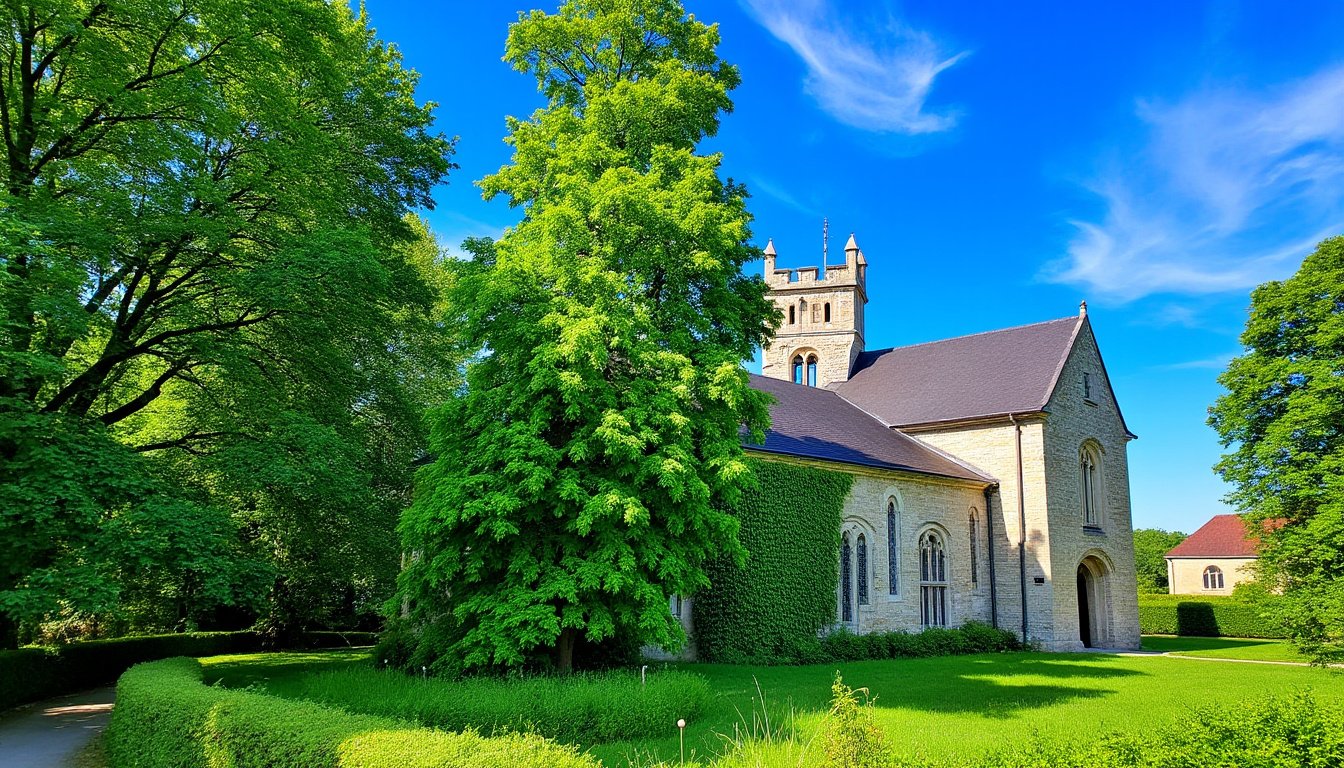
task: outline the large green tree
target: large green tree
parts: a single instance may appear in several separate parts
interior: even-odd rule
[[[689,17],[676,0],[573,0],[553,14],[532,11],[510,27],[505,60],[535,77],[548,104],[526,120],[509,119],[513,162],[480,182],[487,198],[501,196],[524,211],[523,220],[496,243],[472,243],[475,255],[453,296],[461,331],[478,356],[468,370],[466,389],[432,414],[431,446],[438,458],[418,476],[415,502],[400,524],[405,547],[414,557],[400,579],[402,600],[429,638],[443,638],[445,659],[470,666],[519,664],[551,652],[558,668],[570,669],[576,642],[619,637],[676,648],[685,637],[667,608],[670,594],[690,595],[707,585],[704,564],[712,555],[742,556],[735,519],[723,509],[750,479],[738,435],[743,425],[758,433],[768,420],[767,397],[751,389],[742,365],[777,322],[762,281],[740,271],[758,252],[750,243],[744,188],[719,178],[720,156],[695,152],[698,141],[714,133],[739,74],[717,56],[718,29]]]
[[[0,7],[0,131],[4,196],[0,206],[0,638],[12,639],[14,623],[69,610],[98,611],[114,606],[130,575],[188,574],[180,588],[227,602],[275,556],[265,530],[288,539],[288,529],[331,522],[314,508],[359,485],[367,471],[350,445],[360,445],[402,384],[385,363],[398,352],[398,320],[434,306],[434,288],[400,244],[416,239],[407,211],[423,204],[448,169],[452,142],[431,132],[430,108],[414,100],[415,76],[346,4],[309,0],[33,0]]]
[[[1139,593],[1165,593],[1169,592],[1168,574],[1165,554],[1185,539],[1188,534],[1160,529],[1135,529],[1133,533],[1137,584]]]
[[[1344,236],[1323,241],[1290,279],[1263,284],[1253,292],[1250,316],[1241,339],[1246,352],[1234,359],[1219,380],[1227,391],[1211,409],[1210,422],[1230,449],[1216,469],[1234,488],[1230,498],[1254,524],[1274,520],[1263,537],[1258,572],[1267,585],[1285,592],[1283,617],[1299,643],[1321,661],[1344,661]]]

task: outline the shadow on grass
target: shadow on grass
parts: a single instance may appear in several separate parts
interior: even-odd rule
[[[1240,649],[1282,644],[1282,641],[1259,639],[1213,637],[1144,636],[1143,637],[1142,646],[1144,650],[1168,652],[1190,652],[1195,651]]]
[[[208,685],[218,684],[229,688],[242,687],[259,683],[265,684],[315,673],[358,666],[369,665],[372,653],[367,649],[341,649],[304,652],[269,652],[223,656],[202,659],[203,682]]]

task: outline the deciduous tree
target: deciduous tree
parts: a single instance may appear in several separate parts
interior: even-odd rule
[[[418,476],[416,499],[400,526],[413,562],[401,577],[402,597],[420,623],[447,628],[421,637],[448,637],[450,663],[515,666],[549,652],[559,669],[570,669],[576,642],[621,636],[674,649],[685,640],[667,600],[705,588],[704,562],[713,555],[741,556],[734,518],[723,510],[749,479],[739,437],[743,425],[758,434],[768,419],[766,396],[751,389],[741,363],[770,335],[775,317],[761,281],[740,272],[753,257],[743,187],[719,177],[720,156],[695,152],[698,142],[715,132],[739,74],[717,56],[718,29],[687,16],[676,0],[571,0],[553,15],[534,10],[510,27],[505,59],[535,78],[548,103],[526,120],[509,119],[513,161],[480,183],[487,197],[503,197],[525,214],[496,244],[475,242],[476,256],[453,295],[459,326],[477,354],[463,391],[432,413],[431,448],[438,458]]]

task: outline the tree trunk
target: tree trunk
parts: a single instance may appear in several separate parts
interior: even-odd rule
[[[561,631],[557,644],[557,666],[559,671],[564,674],[569,674],[573,672],[573,653],[578,631],[573,628],[566,628]]]

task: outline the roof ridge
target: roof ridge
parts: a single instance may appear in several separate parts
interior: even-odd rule
[[[907,349],[994,334],[1068,321],[1078,321],[1077,315],[1067,317],[1029,323],[992,330],[978,332],[918,343],[865,351],[864,355],[875,355],[888,352]]]

